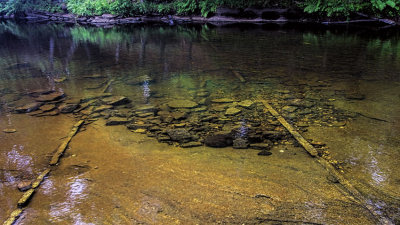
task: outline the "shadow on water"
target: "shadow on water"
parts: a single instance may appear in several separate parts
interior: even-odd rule
[[[400,171],[397,165],[400,128],[400,46],[398,30],[368,30],[352,26],[314,26],[307,24],[234,25],[230,26],[196,25],[169,26],[159,25],[134,25],[104,28],[51,24],[19,24],[9,21],[0,21],[0,129],[4,131],[0,135],[0,203],[9,207],[0,216],[4,220],[13,207],[17,195],[16,185],[33,177],[45,168],[48,159],[77,117],[88,118],[93,123],[77,136],[59,168],[44,182],[38,195],[40,202],[32,201],[32,209],[26,211],[27,223],[68,221],[79,225],[87,221],[98,223],[169,223],[176,221],[191,223],[271,222],[324,224],[373,223],[367,212],[345,197],[322,169],[312,163],[277,121],[265,113],[256,99],[266,99],[317,148],[319,153],[345,175],[382,215],[399,224],[400,196],[398,188]],[[221,149],[205,147],[210,146],[228,147]],[[255,153],[247,147],[263,151]],[[120,129],[121,123],[130,129]],[[111,150],[114,158],[109,160]]]

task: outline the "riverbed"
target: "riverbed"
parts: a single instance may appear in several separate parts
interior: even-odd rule
[[[3,20],[0,24],[0,169],[0,220],[5,221],[16,208],[18,200],[23,194],[17,187],[26,186],[49,167],[51,171],[38,188],[15,224],[328,224],[375,224],[383,220],[388,224],[398,224],[400,220],[400,170],[398,166],[400,139],[400,46],[398,33],[394,31],[373,31],[355,27],[315,27],[302,24],[213,26],[209,25],[191,25],[169,26],[155,24],[120,26],[107,28],[76,26],[53,23],[45,24],[21,24]],[[358,202],[314,157],[310,156],[291,134],[266,108],[262,101],[267,102],[318,151],[318,158],[326,161],[358,191],[366,201]],[[48,164],[61,143],[66,140],[73,126],[80,120],[86,121],[71,141],[56,165]]]

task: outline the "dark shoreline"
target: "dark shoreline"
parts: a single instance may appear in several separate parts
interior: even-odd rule
[[[209,24],[218,25],[243,24],[264,24],[273,23],[277,24],[292,23],[301,23],[305,24],[309,23],[327,25],[345,25],[354,24],[376,28],[387,28],[400,27],[393,20],[372,18],[365,15],[357,15],[347,21],[333,20],[329,18],[321,19],[305,13],[288,9],[247,9],[243,12],[235,9],[220,9],[214,16],[207,18],[199,16],[155,15],[144,15],[132,17],[124,17],[116,15],[106,14],[98,16],[78,16],[73,14],[67,13],[31,12],[16,16],[12,15],[8,16],[4,15],[0,15],[0,20],[4,20],[10,19],[32,23],[57,22],[105,27],[128,24],[156,23],[160,23],[172,25],[179,24]]]

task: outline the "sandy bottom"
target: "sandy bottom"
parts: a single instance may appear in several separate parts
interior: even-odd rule
[[[123,126],[104,127],[104,121],[100,120],[87,126],[75,136],[60,164],[42,184],[17,224],[179,224],[242,223],[247,224],[262,223],[273,224],[277,223],[292,224],[375,224],[368,211],[353,202],[343,194],[342,190],[327,179],[327,172],[305,153],[303,149],[288,145],[278,146],[273,149],[271,156],[257,156],[258,151],[227,148],[219,149],[203,147],[184,149],[160,143],[144,135],[132,133]],[[32,163],[27,166],[35,176],[46,167],[49,157],[63,136],[67,134],[74,123],[73,118],[58,116],[52,123],[41,123],[41,119],[18,115],[19,123],[24,124],[27,117],[32,125],[11,134],[2,134],[2,161],[12,148],[12,143],[31,143],[25,145],[23,153],[32,158]],[[15,181],[0,185],[0,203],[3,209],[0,217],[3,221],[15,207],[18,199],[22,194],[15,188]],[[55,130],[46,136],[40,134],[48,133],[49,125]],[[16,122],[15,127],[20,130]]]

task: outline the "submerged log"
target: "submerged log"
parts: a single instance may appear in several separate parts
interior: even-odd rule
[[[304,148],[312,157],[316,157],[318,154],[317,150],[303,137],[297,132],[295,128],[291,125],[274,109],[273,109],[271,105],[264,100],[260,100],[263,104],[266,109],[283,125],[292,135]]]
[[[367,209],[374,218],[378,224],[390,224],[390,221],[378,214],[379,210],[373,205],[369,204],[369,201],[342,175],[327,161],[323,158],[318,156],[317,150],[303,137],[302,137],[300,133],[296,131],[294,127],[288,123],[266,100],[259,100],[272,115],[278,119],[278,120],[292,135],[312,157],[316,158],[317,162],[329,172],[338,182],[343,187],[346,192],[346,195],[364,208]]]
[[[50,173],[51,169],[47,169],[41,173],[32,184],[32,188],[35,189],[38,187],[39,187],[39,186],[46,176]]]
[[[109,89],[111,85],[114,80],[112,78],[111,81],[110,79],[102,90],[102,93],[106,93],[108,89]]]
[[[36,190],[32,188],[30,189],[24,193],[24,194],[19,200],[17,204],[19,208],[21,208],[27,205],[27,204],[33,195],[35,191]]]
[[[76,134],[84,122],[84,120],[81,120],[75,124],[72,129],[67,138],[58,148],[56,152],[53,156],[50,162],[50,165],[53,166],[57,164],[60,158],[63,154],[67,148],[68,145],[72,139]]]
[[[15,210],[14,210],[11,214],[9,218],[2,224],[4,225],[13,225],[20,216],[22,214],[23,210],[24,209],[19,208]]]

